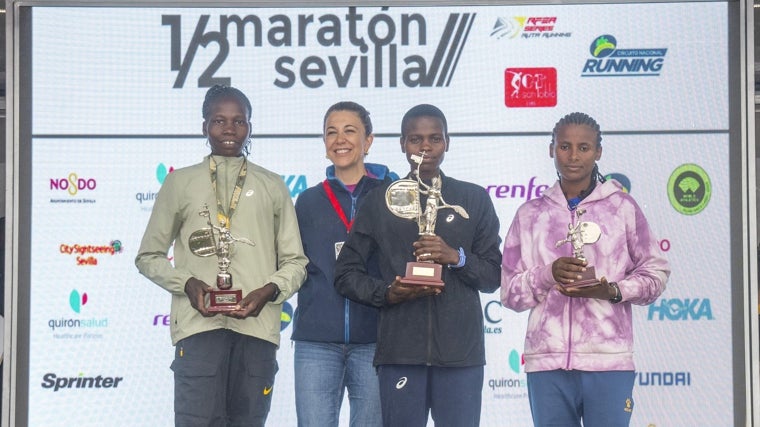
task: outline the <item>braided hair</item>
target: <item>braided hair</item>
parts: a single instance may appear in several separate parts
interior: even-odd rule
[[[223,99],[230,98],[237,100],[247,111],[247,118],[250,123],[252,112],[252,107],[250,101],[244,93],[238,89],[233,87],[222,85],[213,85],[206,93],[202,108],[202,114],[204,121],[208,120],[211,114],[212,106]],[[251,140],[250,135],[242,150],[247,157],[250,153]]]
[[[551,144],[555,144],[555,136],[561,128],[567,125],[584,125],[589,127],[596,132],[596,143],[597,149],[601,147],[602,138],[600,126],[592,117],[585,113],[579,112],[574,112],[564,116],[556,123],[551,136]],[[599,171],[598,166],[595,162],[591,177],[591,181],[589,187],[581,192],[575,203],[576,204],[592,192],[598,182],[602,183],[606,182],[606,178]],[[561,182],[561,175],[557,172],[558,177]]]
[[[555,144],[555,136],[561,127],[568,125],[586,125],[596,132],[597,136],[597,147],[601,147],[602,137],[600,127],[596,121],[590,115],[580,112],[574,112],[569,114],[568,114],[559,120],[556,124],[552,132],[552,137],[551,142]]]
[[[602,133],[599,125],[594,118],[585,113],[579,112],[573,112],[563,117],[556,123],[551,136],[551,143],[555,144],[555,137],[559,129],[567,125],[586,125],[596,132],[597,137],[596,140],[597,148],[601,148],[602,137]],[[596,181],[603,183],[606,181],[605,177],[599,172],[597,163],[595,164],[592,174],[592,184],[590,189],[593,189]]]
[[[250,101],[244,93],[238,89],[233,87],[222,85],[213,85],[207,92],[202,107],[203,120],[208,120],[211,113],[211,106],[220,100],[226,98],[233,98],[239,101],[247,110],[247,117],[250,122],[252,111],[252,107]]]

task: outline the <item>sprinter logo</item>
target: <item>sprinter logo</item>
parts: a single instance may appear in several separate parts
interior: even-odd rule
[[[390,14],[388,6],[380,8],[380,13],[368,15],[357,13],[357,7],[349,7],[346,15],[326,14],[316,17],[312,14],[257,16],[220,15],[217,20],[219,30],[212,30],[211,15],[200,15],[188,45],[183,49],[180,36],[185,32],[181,15],[162,15],[162,25],[170,27],[170,69],[177,72],[173,88],[183,88],[200,47],[216,53],[198,77],[198,87],[208,87],[218,84],[231,85],[231,77],[216,74],[236,47],[287,49],[288,54],[275,58],[273,65],[276,76],[271,83],[286,90],[299,83],[305,87],[314,89],[327,85],[338,87],[397,87],[400,83],[407,87],[446,87],[450,84],[476,15],[469,13],[451,13],[446,20],[431,57],[426,57],[420,48],[428,45],[428,28],[430,24],[421,13]],[[316,56],[314,42],[325,49]]]
[[[59,376],[54,373],[46,373],[40,386],[45,389],[51,389],[55,392],[66,389],[86,389],[117,388],[123,379],[123,377],[111,377],[99,375],[92,377],[87,377],[81,372],[76,376],[71,377]]]

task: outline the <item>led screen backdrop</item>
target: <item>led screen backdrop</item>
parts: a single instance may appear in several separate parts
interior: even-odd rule
[[[171,8],[35,7],[32,11],[28,80],[31,98],[19,100],[30,110],[30,251],[26,256],[30,284],[28,399],[29,426],[102,425],[159,426],[172,424],[172,353],[168,324],[170,295],[138,274],[133,262],[156,195],[167,172],[198,162],[209,151],[201,134],[201,104],[207,87],[219,82],[241,88],[253,101],[253,161],[282,175],[295,201],[301,191],[322,181],[327,164],[320,135],[324,110],[338,100],[355,100],[370,109],[377,137],[367,161],[385,163],[402,175],[409,169],[397,143],[402,112],[419,103],[434,103],[446,113],[453,140],[442,169],[451,176],[474,182],[488,189],[500,218],[503,237],[519,204],[538,196],[557,179],[548,149],[550,131],[561,115],[581,110],[595,117],[605,133],[600,171],[622,181],[643,208],[674,270],[666,291],[651,307],[634,307],[637,372],[632,425],[674,426],[733,425],[733,412],[729,216],[729,9],[726,2],[692,3],[414,7]],[[498,293],[482,296],[487,352],[482,423],[489,426],[526,426],[531,424],[521,355],[527,316],[501,308]],[[270,425],[295,425],[290,322],[296,298],[283,305],[282,340]]]

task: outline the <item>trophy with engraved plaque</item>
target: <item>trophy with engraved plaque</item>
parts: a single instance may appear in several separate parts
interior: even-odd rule
[[[223,312],[234,311],[242,298],[242,289],[233,289],[233,282],[232,275],[228,272],[235,242],[240,242],[254,246],[253,242],[245,238],[239,238],[233,237],[226,225],[217,226],[211,223],[208,206],[204,205],[199,215],[207,218],[208,227],[197,230],[191,234],[188,240],[188,245],[192,253],[199,257],[217,256],[219,269],[216,279],[216,287],[209,294],[210,298],[208,312]]]
[[[573,223],[568,224],[567,238],[557,241],[555,246],[559,247],[567,243],[571,244],[573,248],[573,257],[582,260],[586,260],[583,250],[584,245],[596,243],[602,235],[601,230],[598,224],[591,222],[580,220],[581,216],[585,213],[585,209],[577,209],[575,212],[576,220],[574,226]],[[592,266],[586,266],[586,271],[579,273],[581,278],[569,284],[563,284],[567,288],[592,286],[600,283],[596,277],[595,268]]]
[[[389,186],[386,192],[386,206],[394,215],[406,219],[415,220],[419,227],[419,235],[434,235],[438,210],[448,208],[452,209],[467,220],[470,216],[461,206],[447,204],[443,199],[441,192],[441,181],[440,177],[433,178],[430,185],[425,184],[419,177],[419,168],[424,157],[424,152],[419,156],[410,156],[418,165],[415,175],[416,180],[408,179],[397,180]],[[407,263],[405,275],[399,282],[406,285],[418,285],[443,287],[445,283],[441,280],[442,272],[442,265],[430,260],[418,260]],[[424,211],[421,207],[420,194],[427,196]]]

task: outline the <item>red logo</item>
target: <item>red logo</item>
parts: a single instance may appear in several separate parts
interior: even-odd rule
[[[555,68],[547,67],[545,68],[507,68],[504,75],[505,83],[505,105],[510,108],[533,107],[554,107],[557,103],[557,73]]]
[[[557,17],[529,17],[526,23],[524,28],[524,32],[538,32],[540,33],[554,30],[554,26],[556,23]]]

